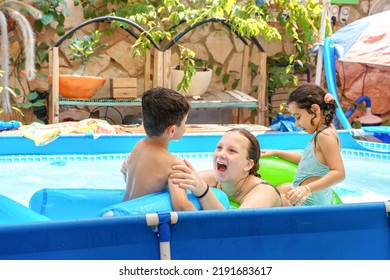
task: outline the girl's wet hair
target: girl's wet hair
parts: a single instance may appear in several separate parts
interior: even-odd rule
[[[247,158],[248,160],[252,159],[254,163],[254,164],[249,173],[250,174],[255,176],[260,177],[260,173],[259,175],[258,170],[260,166],[259,160],[260,160],[261,151],[259,142],[255,136],[249,131],[247,129],[241,128],[234,128],[227,131],[226,132],[226,133],[234,131],[240,132],[239,133],[249,140],[249,145],[247,151]]]
[[[321,112],[325,115],[325,125],[328,126],[332,123],[336,111],[337,105],[334,99],[326,103],[324,99],[326,93],[321,87],[317,85],[312,83],[307,83],[309,84],[304,84],[295,89],[289,96],[287,101],[287,105],[294,102],[298,108],[306,110],[309,114],[313,115],[311,122],[314,126],[313,120],[315,117],[315,113],[312,108],[312,104],[317,104],[320,108]]]

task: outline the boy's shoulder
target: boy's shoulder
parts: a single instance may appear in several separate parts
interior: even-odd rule
[[[174,154],[169,151],[166,149],[160,147],[158,148],[144,139],[143,139],[136,143],[136,144],[133,149],[132,154],[137,157],[149,158],[149,160],[153,160],[153,158],[155,162],[162,162],[166,164],[167,165],[180,163],[184,162]]]

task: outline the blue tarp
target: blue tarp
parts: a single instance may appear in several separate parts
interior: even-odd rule
[[[273,130],[277,130],[283,132],[289,132],[298,131],[302,131],[302,129],[296,126],[295,122],[295,118],[292,116],[286,116],[281,114],[277,114],[274,119],[269,128]]]

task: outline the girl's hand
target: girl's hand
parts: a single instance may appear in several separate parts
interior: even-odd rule
[[[261,149],[261,157],[267,157],[274,156],[274,150],[267,150],[263,149],[262,151]]]
[[[195,196],[199,196],[203,194],[207,188],[207,184],[199,174],[195,170],[191,163],[184,159],[185,164],[173,165],[171,175],[170,173],[170,178],[174,184],[176,184],[181,188],[185,189],[189,189]]]
[[[310,189],[308,185],[302,185],[292,189],[291,191],[287,192],[286,197],[293,206],[298,206],[302,204],[311,194],[311,193]]]
[[[124,182],[127,182],[127,168],[129,164],[128,162],[130,161],[130,152],[127,156],[127,158],[123,161],[120,171],[121,172],[123,176]]]

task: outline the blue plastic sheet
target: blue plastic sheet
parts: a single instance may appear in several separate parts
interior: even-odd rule
[[[296,126],[295,122],[295,118],[292,116],[286,116],[281,114],[277,114],[269,127],[270,128],[273,130],[277,130],[283,132],[289,132],[298,131],[302,131],[302,129]]]

